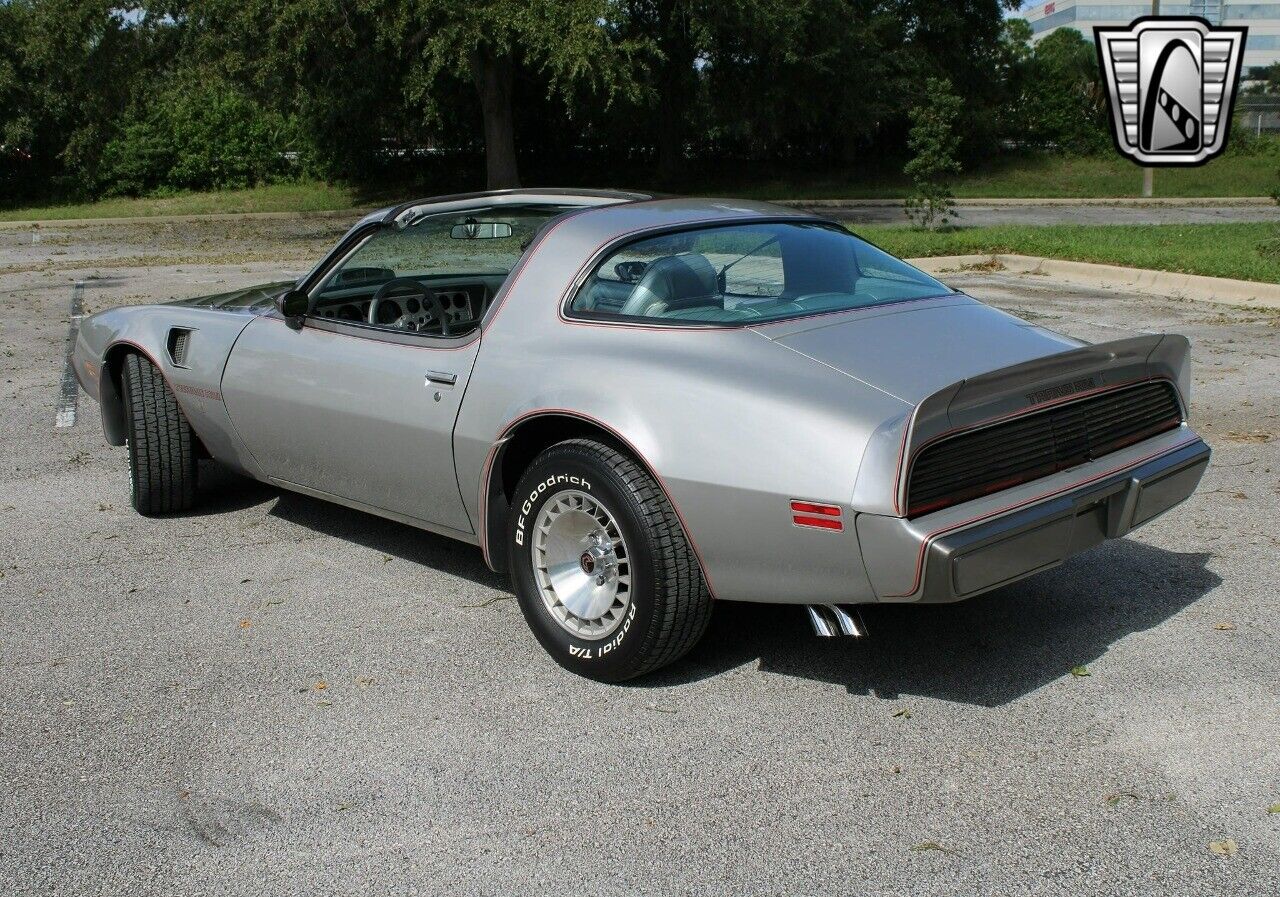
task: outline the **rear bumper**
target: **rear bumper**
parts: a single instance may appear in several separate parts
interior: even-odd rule
[[[926,522],[861,515],[858,519],[859,540],[880,601],[951,602],[968,598],[1050,568],[1108,538],[1118,538],[1185,500],[1196,488],[1208,464],[1211,449],[1197,436],[1152,457],[1138,459],[1121,469],[1108,471],[1032,503],[932,528]]]

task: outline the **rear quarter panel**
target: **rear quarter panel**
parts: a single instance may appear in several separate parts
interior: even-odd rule
[[[877,426],[888,417],[902,418],[910,409],[901,401],[746,330],[657,329],[561,321],[558,306],[576,272],[590,252],[535,252],[486,329],[454,434],[459,483],[472,519],[479,519],[481,484],[491,449],[513,423],[538,412],[568,411],[596,422],[617,434],[662,481],[699,555],[713,593],[721,599],[793,603],[874,600],[857,544],[850,502],[863,449]],[[795,527],[789,505],[792,498],[831,502],[846,508],[843,533]]]

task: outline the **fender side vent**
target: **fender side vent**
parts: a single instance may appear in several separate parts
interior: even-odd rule
[[[180,367],[187,367],[186,358],[192,330],[181,328],[172,328],[169,333],[168,340],[168,350],[170,358],[174,365]]]

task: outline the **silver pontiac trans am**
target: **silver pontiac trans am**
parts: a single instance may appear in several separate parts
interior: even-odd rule
[[[600,191],[526,190],[451,196],[407,203],[367,215],[303,278],[205,298],[104,311],[82,321],[73,361],[81,385],[101,406],[106,439],[128,449],[133,505],[145,515],[184,511],[197,503],[197,461],[206,457],[253,478],[478,545],[491,569],[507,572],[531,631],[557,662],[584,676],[613,682],[648,673],[687,653],[703,634],[715,599],[801,604],[819,635],[862,634],[859,603],[956,601],[1014,582],[1145,523],[1191,495],[1208,463],[1210,449],[1188,425],[1189,345],[1181,335],[1143,335],[1092,346],[1039,327],[959,293],[820,217],[768,204]]]

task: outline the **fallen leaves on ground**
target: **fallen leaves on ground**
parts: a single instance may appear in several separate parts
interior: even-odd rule
[[[1220,622],[1215,625],[1214,629],[1221,631],[1233,631],[1237,628],[1235,624],[1230,622]]]
[[[1231,498],[1238,500],[1248,500],[1248,495],[1242,491],[1219,488],[1221,489],[1205,490],[1202,494],[1206,495],[1211,494],[1224,494]]]
[[[912,718],[912,712],[907,708],[901,708],[893,714],[893,717],[908,719]]]
[[[1230,441],[1244,443],[1261,444],[1270,442],[1275,438],[1274,434],[1263,431],[1230,431],[1224,434],[1223,438]]]
[[[239,621],[239,627],[242,629],[246,629],[251,628],[252,624],[251,620],[246,618]]]
[[[1086,665],[1078,665],[1071,668],[1070,674],[1075,677],[1088,677],[1092,675]]]
[[[1213,853],[1218,856],[1225,857],[1235,856],[1238,852],[1239,848],[1235,841],[1229,837],[1224,839],[1210,842],[1207,848]]]
[[[486,600],[480,603],[466,604],[461,604],[460,607],[465,608],[481,608],[486,607],[500,601],[509,600],[514,596],[508,595],[501,595]]]

